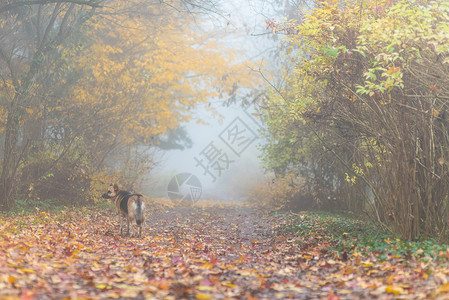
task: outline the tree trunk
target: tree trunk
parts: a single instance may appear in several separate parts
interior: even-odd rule
[[[15,202],[14,193],[15,179],[17,171],[18,147],[18,141],[20,125],[19,124],[19,115],[14,101],[13,101],[8,112],[8,115],[5,130],[4,148],[0,181],[0,210],[7,211],[11,210],[14,206]]]

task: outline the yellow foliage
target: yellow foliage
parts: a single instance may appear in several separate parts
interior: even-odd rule
[[[80,108],[102,107],[101,114],[107,117],[109,121],[116,121],[121,123],[120,134],[130,142],[136,139],[145,140],[177,127],[180,122],[187,121],[191,118],[190,110],[197,105],[208,101],[222,94],[230,93],[237,83],[241,86],[250,87],[256,82],[247,65],[233,63],[234,53],[212,41],[206,39],[204,34],[199,35],[185,25],[185,20],[166,14],[162,23],[154,24],[152,19],[147,17],[131,17],[126,14],[115,14],[113,23],[109,18],[96,18],[89,28],[89,35],[92,43],[89,47],[67,54],[74,66],[83,70],[85,76],[78,82],[73,94],[73,104]],[[114,1],[104,8],[104,14],[125,10],[131,4],[125,1]],[[151,6],[155,13],[164,13]],[[140,1],[143,6],[149,6],[144,1]]]
[[[90,176],[90,185],[89,190],[87,193],[87,197],[94,200],[95,202],[104,201],[104,199],[100,196],[105,193],[106,190],[110,183],[116,183],[116,178],[107,171],[106,170],[102,170],[95,173]]]

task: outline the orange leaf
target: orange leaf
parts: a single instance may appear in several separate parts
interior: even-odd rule
[[[392,283],[394,278],[394,274],[392,274],[387,278],[386,282],[387,284],[391,284]]]
[[[445,283],[443,284],[438,288],[438,292],[441,293],[445,293],[449,292],[449,283]]]
[[[330,292],[328,295],[328,299],[331,300],[339,300],[339,296],[335,295],[334,292]]]
[[[34,292],[32,291],[30,291],[26,289],[25,288],[22,292],[21,298],[19,299],[24,300],[30,300],[34,299]]]
[[[387,74],[391,74],[401,71],[401,68],[399,67],[395,67],[393,64],[393,66],[389,68],[386,72]]]

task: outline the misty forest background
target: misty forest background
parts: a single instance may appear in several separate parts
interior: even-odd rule
[[[96,201],[108,183],[117,182],[129,189],[135,189],[158,162],[158,152],[169,149],[182,149],[190,144],[189,135],[181,125],[194,119],[193,111],[200,107],[216,114],[216,108],[209,103],[218,99],[225,104],[251,104],[265,125],[262,158],[267,173],[266,180],[248,187],[247,198],[256,205],[295,209],[344,209],[368,217],[406,239],[413,239],[423,236],[449,241],[449,145],[447,104],[449,99],[449,3],[445,1],[349,1],[343,0],[262,2],[276,8],[277,18],[266,17],[263,34],[278,42],[269,62],[262,60],[242,60],[238,50],[221,43],[230,35],[227,27],[214,27],[214,20],[226,20],[220,9],[220,3],[206,0],[160,1],[43,0],[25,1],[5,0],[0,5],[0,129],[1,133],[0,210],[9,211],[24,203],[44,202],[52,199],[64,205],[83,204]]]

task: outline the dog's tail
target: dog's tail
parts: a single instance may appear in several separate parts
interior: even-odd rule
[[[136,223],[139,227],[143,222],[144,218],[143,217],[143,212],[144,204],[141,198],[142,196],[143,195],[137,194],[136,207]]]

